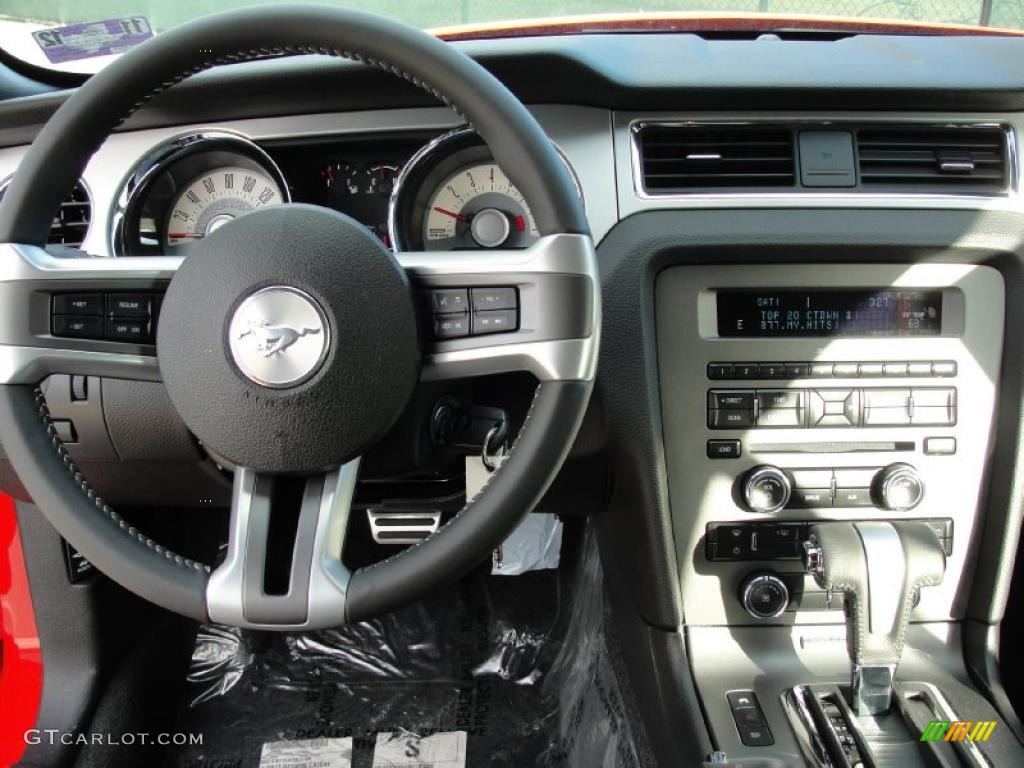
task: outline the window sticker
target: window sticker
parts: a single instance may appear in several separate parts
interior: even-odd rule
[[[268,742],[262,745],[259,768],[351,768],[353,745],[352,737]]]
[[[467,735],[465,731],[440,732],[427,736],[421,737],[405,731],[378,733],[374,753],[372,768],[465,768]]]
[[[81,23],[35,31],[32,35],[51,63],[61,63],[107,55],[122,53],[152,37],[154,33],[151,26],[146,18],[136,16]]]

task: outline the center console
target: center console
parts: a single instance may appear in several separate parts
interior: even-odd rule
[[[978,518],[993,441],[993,425],[1003,344],[1004,294],[1003,279],[994,268],[957,264],[823,264],[674,266],[657,276],[655,307],[665,455],[686,635],[696,680],[716,745],[733,755],[809,764],[805,738],[785,704],[794,687],[845,685],[849,694],[850,662],[845,641],[849,595],[820,585],[801,558],[815,528],[827,523],[855,524],[850,530],[877,531],[879,524],[914,521],[945,566],[941,580],[909,591],[907,672],[933,683],[927,659],[918,652],[962,618],[976,550]],[[878,571],[885,559],[867,552],[875,601],[884,595]],[[758,710],[737,712],[737,698],[753,700]],[[895,596],[902,583],[887,587]]]

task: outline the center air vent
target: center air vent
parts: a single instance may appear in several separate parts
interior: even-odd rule
[[[76,248],[82,245],[91,221],[91,201],[83,183],[78,181],[61,204],[60,208],[54,218],[47,244],[58,244]],[[0,183],[0,201],[5,193],[10,180]]]
[[[644,191],[654,195],[705,191],[710,188],[761,188],[792,187],[796,181],[792,130],[784,127],[761,126],[671,125],[642,124],[635,131]]]
[[[1006,137],[1003,130],[997,127],[977,127],[926,128],[906,126],[905,127],[861,128],[857,132],[860,184],[865,188],[894,185],[927,187],[926,191],[942,192],[942,185],[953,191],[1001,192],[1008,187]]]

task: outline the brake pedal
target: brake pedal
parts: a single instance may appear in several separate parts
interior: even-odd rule
[[[378,507],[366,509],[371,533],[375,543],[396,545],[418,543],[438,530],[442,513],[438,510],[404,510],[400,511]]]

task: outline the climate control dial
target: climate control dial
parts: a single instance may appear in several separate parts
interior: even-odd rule
[[[875,478],[874,489],[875,499],[879,506],[892,511],[903,511],[912,509],[918,505],[923,497],[925,488],[924,483],[915,467],[905,463],[894,463],[880,470]]]
[[[762,465],[754,468],[745,476],[742,487],[743,498],[745,503],[750,510],[757,513],[774,513],[784,508],[789,502],[792,491],[792,486],[789,477],[784,471],[777,467],[769,465]]]

